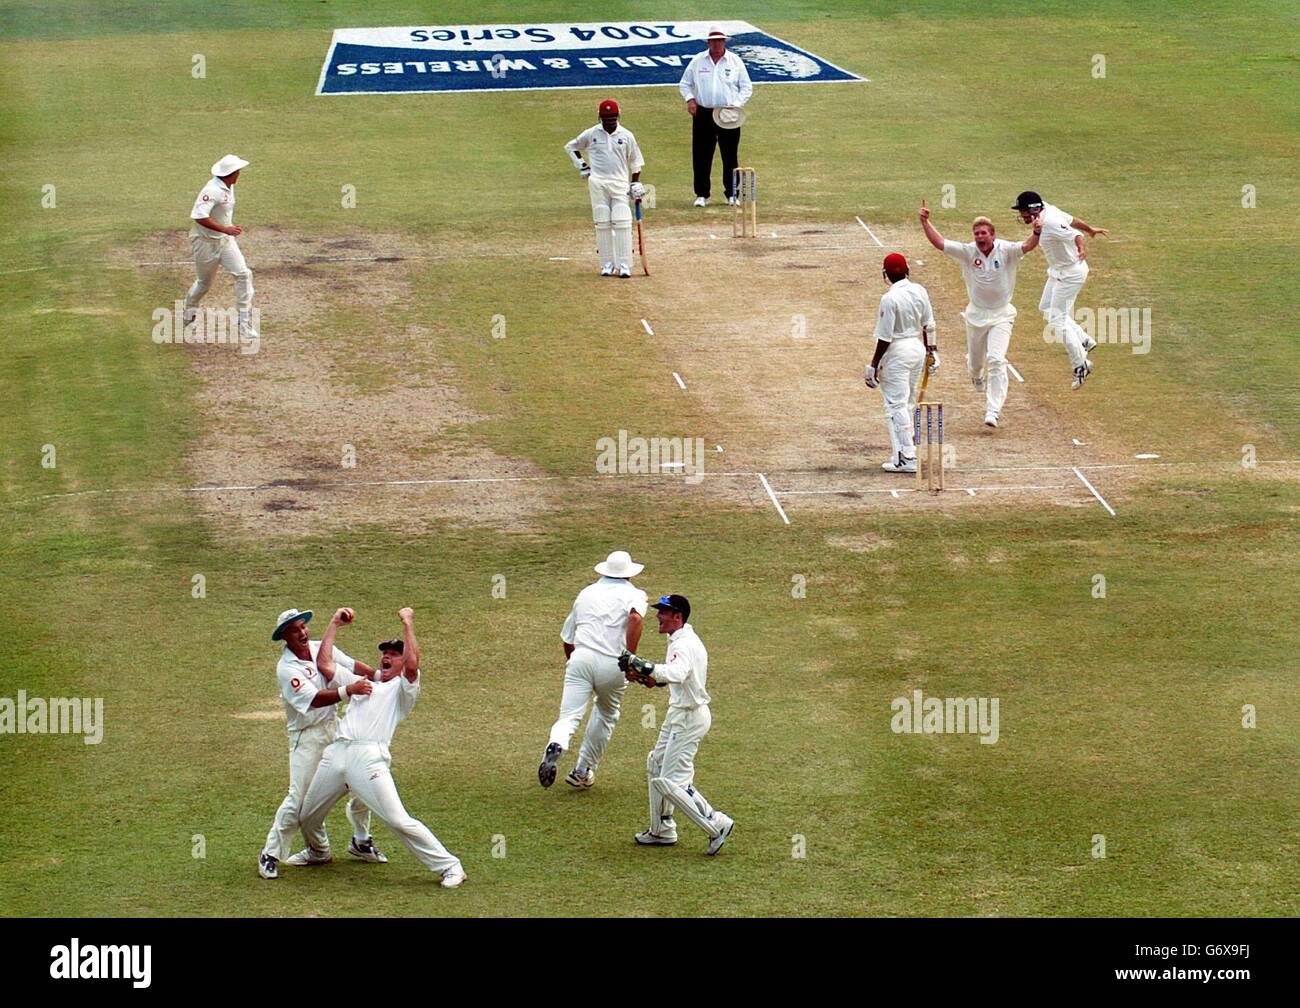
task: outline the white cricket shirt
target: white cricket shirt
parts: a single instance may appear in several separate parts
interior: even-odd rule
[[[607,132],[602,125],[598,124],[585,131],[565,145],[565,151],[584,153],[593,177],[631,184],[631,175],[643,170],[644,160],[634,135],[620,124],[612,133]]]
[[[1049,275],[1074,273],[1081,264],[1074,239],[1082,233],[1072,226],[1073,216],[1050,204],[1045,204],[1040,215],[1041,229],[1040,245],[1047,260]]]
[[[602,576],[599,580],[583,589],[578,595],[562,628],[561,640],[578,648],[584,648],[617,658],[626,647],[626,629],[629,613],[634,610],[643,617],[647,609],[646,593],[627,580]]]
[[[669,683],[669,708],[691,709],[706,705],[711,701],[706,689],[708,653],[691,624],[687,623],[669,636],[669,642],[664,662],[656,665],[653,676],[659,682]]]
[[[944,253],[960,263],[970,302],[961,316],[970,326],[985,327],[999,322],[1015,320],[1016,308],[1011,304],[1018,265],[1024,254],[1022,243],[995,238],[992,250],[987,256],[981,252],[975,242],[961,243],[945,239]]]
[[[234,189],[219,179],[214,177],[205,185],[196,198],[190,217],[194,221],[210,218],[216,223],[226,226],[231,225],[235,201]],[[218,232],[194,223],[189,234],[217,240],[225,236]]]
[[[386,746],[390,744],[398,724],[410,714],[420,693],[420,679],[418,675],[413,684],[402,674],[386,681],[374,681],[371,693],[348,696],[346,711],[339,723],[336,737],[351,742],[371,742]],[[344,687],[359,677],[343,672],[338,677]]]
[[[892,284],[882,297],[875,334],[876,338],[888,342],[909,338],[921,338],[923,325],[930,331],[932,341],[936,330],[930,301],[926,288],[905,278]]]
[[[333,684],[326,683],[315,666],[315,660],[321,642],[313,640],[308,643],[312,661],[301,660],[285,645],[275,671],[285,710],[287,729],[291,732],[304,729],[334,719],[336,715],[335,704],[312,708],[311,702],[320,689],[335,688]],[[349,674],[354,674],[355,661],[336,647],[334,653],[337,668]]]
[[[684,100],[694,99],[699,105],[709,109],[724,107],[740,107],[745,105],[752,95],[752,84],[743,60],[729,49],[716,64],[707,49],[690,60],[679,83],[679,90]]]

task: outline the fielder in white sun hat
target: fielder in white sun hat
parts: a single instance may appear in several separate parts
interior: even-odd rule
[[[233,154],[227,154],[212,166],[211,170],[213,177],[224,178],[248,166],[250,162]]]
[[[594,566],[595,571],[603,576],[618,578],[631,578],[641,573],[644,569],[644,565],[634,562],[627,551],[619,551],[611,552],[605,561]]]

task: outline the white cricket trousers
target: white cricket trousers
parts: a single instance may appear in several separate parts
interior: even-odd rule
[[[233,277],[236,306],[243,318],[250,309],[254,292],[252,274],[233,236],[221,235],[217,240],[191,234],[190,239],[195,262],[196,280],[186,295],[184,307],[187,313],[197,306],[209,289],[218,268],[222,268]]]
[[[333,716],[319,724],[289,733],[289,757],[290,779],[289,792],[278,808],[262,852],[282,861],[291,854],[294,833],[299,829],[303,802],[317,773],[327,747],[334,741],[337,719]],[[370,836],[370,810],[354,796],[347,806],[347,815],[357,840],[363,840]],[[326,849],[330,846],[322,826],[320,832],[323,842],[315,845]],[[304,827],[304,837],[312,844]]]
[[[678,809],[712,838],[719,836],[719,828],[714,823],[714,809],[694,785],[694,761],[701,741],[710,729],[711,715],[709,707],[705,705],[695,708],[669,707],[655,747],[649,754],[647,762],[650,832],[662,836],[675,836],[676,828],[673,819],[673,807]]]
[[[966,323],[968,345],[967,364],[972,381],[977,381],[982,376],[986,377],[986,411],[997,417],[1005,404],[1008,388],[1007,357],[1014,319],[1014,317],[985,326],[976,326]]]
[[[915,457],[913,414],[925,360],[925,346],[919,337],[908,337],[894,340],[881,360],[880,386],[892,449],[891,460],[900,453],[907,458]]]
[[[1074,304],[1089,274],[1089,269],[1085,260],[1066,272],[1050,271],[1038,306],[1055,338],[1064,344],[1073,368],[1082,367],[1087,359],[1082,345],[1086,334],[1073,318]]]
[[[421,863],[440,876],[449,870],[460,867],[460,860],[450,853],[426,826],[407,812],[400,799],[390,771],[391,757],[388,746],[375,742],[352,742],[337,740],[327,748],[321,760],[320,767],[303,804],[302,819],[304,832],[310,845],[318,849],[329,849],[323,826],[328,811],[348,791],[370,808],[385,826],[400,838]]]
[[[596,771],[620,715],[621,702],[627,683],[623,672],[619,670],[617,658],[581,647],[574,650],[566,665],[559,715],[550,732],[550,743],[558,743],[566,752],[588,705],[592,703],[591,714],[579,752],[576,767]]]
[[[598,253],[602,269],[631,269],[632,247],[632,213],[629,202],[629,183],[625,180],[617,180],[593,175],[588,180]]]

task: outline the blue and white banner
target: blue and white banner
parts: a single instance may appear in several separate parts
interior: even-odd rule
[[[861,81],[865,79],[741,21],[703,22],[608,23],[336,29],[318,83],[317,94],[363,94],[632,87],[677,85],[689,59],[706,48],[705,37],[716,27],[729,34],[728,49],[744,59],[753,84]]]

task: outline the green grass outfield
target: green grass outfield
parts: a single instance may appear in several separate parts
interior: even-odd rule
[[[373,309],[343,273],[319,324],[320,360],[367,350],[369,332],[426,323],[437,340],[411,349],[415,371],[449,373],[476,416],[450,434],[557,476],[590,466],[594,440],[617,429],[657,431],[684,406],[615,285],[511,257],[508,235],[561,242],[588,213],[559,146],[592,121],[597,91],[315,98],[331,28],[427,23],[428,4],[225,4],[215,28],[210,3],[180,2],[0,4],[0,643],[0,696],[103,696],[108,720],[101,746],[59,736],[0,736],[0,912],[13,915],[723,915],[1294,915],[1300,911],[1300,692],[1292,586],[1300,579],[1300,489],[1293,466],[1234,467],[1247,443],[1264,459],[1300,459],[1300,342],[1296,338],[1297,19],[1268,4],[1078,3],[919,4],[756,3],[730,13],[871,79],[871,84],[761,87],[744,142],[762,166],[765,224],[876,222],[912,231],[918,198],[958,186],[944,229],[1031,186],[1115,235],[1090,245],[1098,303],[1153,307],[1152,352],[1140,357],[1109,349],[1104,371],[1057,413],[1102,443],[1140,436],[1166,457],[1206,462],[1127,489],[1115,519],[1096,507],[794,509],[787,528],[769,506],[707,505],[639,488],[616,501],[566,494],[527,530],[436,523],[410,534],[373,520],[303,538],[240,540],[184,493],[50,494],[189,487],[210,477],[186,463],[202,430],[257,421],[255,411],[215,419],[199,409],[188,355],[149,342],[149,311],[183,293],[169,278],[120,266],[123,253],[182,222],[208,164],[228,148],[250,158],[235,222],[323,235],[343,228],[481,248],[498,241],[502,254],[418,265],[410,300]],[[471,882],[448,894],[380,827],[387,867],[344,863],[261,882],[253,863],[286,781],[283,723],[232,716],[274,700],[269,623],[287,605],[355,605],[363,619],[342,644],[363,655],[402,603],[416,607],[428,678],[419,707],[394,740],[394,774],[405,802],[465,863]],[[643,695],[633,690],[593,791],[539,790],[534,770],[560,695],[559,625],[593,563],[618,544],[648,563],[644,587],[688,593],[710,653],[715,727],[699,751],[698,783],[740,825],[718,859],[688,825],[674,850],[635,849],[645,809]],[[662,194],[688,190],[689,131],[673,90],[616,91]],[[893,735],[889,702],[917,687],[928,695],[999,697],[1002,737]],[[438,24],[645,18],[641,4],[442,4]],[[877,249],[864,244],[861,328],[874,310]],[[361,363],[353,386],[359,403],[384,395],[379,374]],[[682,200],[663,199],[652,228],[690,225]],[[1034,304],[1042,265],[1032,265],[1016,292],[1023,316]],[[666,3],[654,18],[711,17],[711,9]],[[485,338],[494,312],[511,317],[510,338]],[[358,186],[357,209],[338,209],[341,184]],[[206,55],[207,80],[190,78],[191,54]],[[1016,344],[1047,360],[1027,325]],[[41,468],[42,445],[57,446],[58,468]],[[507,575],[507,599],[491,597],[492,575]],[[339,812],[329,822],[338,851],[347,833]],[[1088,74],[1095,53],[1107,56],[1106,80]],[[56,186],[57,208],[40,208],[43,185]],[[206,599],[190,598],[193,574],[206,577]]]

